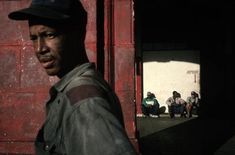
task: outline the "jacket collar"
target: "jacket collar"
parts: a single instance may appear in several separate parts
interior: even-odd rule
[[[95,64],[93,63],[85,63],[76,67],[64,76],[55,84],[51,87],[50,92],[51,96],[52,96],[58,92],[62,91],[74,78],[80,76],[85,72],[90,69],[95,69]]]

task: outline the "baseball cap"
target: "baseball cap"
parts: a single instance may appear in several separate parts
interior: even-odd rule
[[[85,13],[86,13],[80,1],[78,0],[32,0],[32,1],[29,7],[15,11],[11,12],[8,16],[10,19],[17,20],[27,20],[34,17],[49,19],[51,19],[57,21],[76,20],[74,19],[78,20],[81,15]]]

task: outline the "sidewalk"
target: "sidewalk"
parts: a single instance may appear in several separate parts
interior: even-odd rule
[[[214,155],[235,155],[235,135],[231,138],[223,145],[216,151]]]
[[[142,155],[226,155],[226,153],[229,155],[235,154],[234,152],[235,140],[235,131],[234,122],[227,120],[208,118],[203,118],[205,119],[195,117],[189,118],[181,118],[177,117],[173,119],[169,118],[166,114],[160,117],[162,118],[149,118],[137,117],[137,128],[139,132],[139,138],[140,148]]]

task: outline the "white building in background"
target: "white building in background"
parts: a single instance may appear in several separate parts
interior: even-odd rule
[[[176,91],[180,93],[182,98],[186,100],[186,99],[190,94],[192,90],[200,94],[200,58],[199,51],[187,50],[182,50],[180,51],[150,51],[144,52],[143,57],[143,96],[145,98],[148,91],[154,93],[161,106],[165,106],[167,107],[165,102],[168,97],[172,96],[172,91]],[[167,110],[166,112],[168,112],[168,108]]]

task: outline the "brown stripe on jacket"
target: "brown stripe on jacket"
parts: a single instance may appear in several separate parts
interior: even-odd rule
[[[95,97],[104,97],[105,95],[104,91],[103,91],[99,88],[93,85],[82,85],[75,87],[69,90],[66,94],[70,101],[72,105],[79,102],[80,101],[88,98]]]

